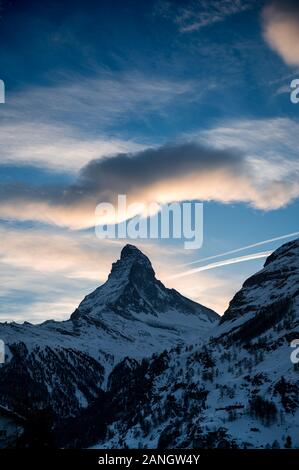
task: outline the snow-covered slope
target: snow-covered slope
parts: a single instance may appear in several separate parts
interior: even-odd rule
[[[250,448],[299,446],[299,367],[291,361],[290,356],[293,350],[290,346],[291,341],[299,336],[299,239],[286,244],[272,254],[267,260],[264,268],[245,282],[242,288],[234,297],[219,326],[215,327],[204,345],[185,346],[165,353],[140,366],[136,362],[127,359],[112,372],[109,381],[109,389],[112,397],[111,408],[116,408],[105,437],[96,447],[173,447],[233,447]],[[120,408],[127,412],[119,415]]]
[[[25,396],[34,396],[34,406],[40,407],[47,402],[58,412],[66,415],[76,413],[80,407],[85,407],[94,400],[100,388],[105,388],[108,374],[115,365],[126,356],[139,359],[172,347],[179,343],[189,343],[204,337],[217,322],[219,318],[216,313],[184,297],[172,289],[168,289],[157,279],[149,260],[142,252],[132,245],[127,245],[122,250],[120,259],[113,264],[111,272],[106,283],[87,296],[68,320],[63,322],[47,321],[40,325],[10,323],[0,325],[0,337],[6,344],[6,364],[1,368],[0,381],[0,403],[7,404],[13,409],[23,406]],[[15,388],[11,389],[9,383],[15,383]]]
[[[212,323],[217,317],[214,313],[183,297],[175,291],[167,289],[156,279],[149,260],[132,245],[124,248],[106,283],[84,299],[68,321],[59,323],[51,321],[38,326],[24,325],[1,325],[0,332],[7,344],[8,362],[1,368],[0,383],[0,395],[2,403],[28,417],[35,408],[48,406],[63,418],[51,430],[59,446],[98,447],[200,448],[221,447],[255,448],[270,447],[299,447],[299,366],[291,361],[291,341],[299,338],[299,239],[284,245],[268,258],[263,269],[245,282],[242,288],[234,297],[219,324]]]

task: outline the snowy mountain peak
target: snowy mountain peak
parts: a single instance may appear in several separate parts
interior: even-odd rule
[[[137,247],[133,245],[127,244],[122,250],[119,260],[112,264],[112,268],[110,273],[108,277],[109,284],[115,280],[118,284],[122,283],[122,287],[127,281],[134,281],[139,284],[145,280],[153,282],[155,277],[155,273],[153,269],[150,261],[147,256],[142,253]]]
[[[128,244],[126,245],[125,245],[121,251],[121,259],[144,259],[144,258],[149,262],[148,258],[134,245]]]
[[[185,324],[185,315],[194,316],[196,322],[200,318],[200,323],[204,326],[206,322],[212,323],[218,320],[218,314],[184,297],[174,290],[166,288],[156,277],[150,261],[137,247],[128,244],[122,249],[120,259],[113,263],[111,271],[106,282],[83,300],[75,313],[75,318],[81,316],[104,320],[108,314],[110,320],[112,314],[126,319],[142,321],[142,319],[148,321],[150,317],[155,317],[155,323],[159,317],[164,326],[169,322],[168,327],[174,328],[174,319],[179,315],[181,323]]]

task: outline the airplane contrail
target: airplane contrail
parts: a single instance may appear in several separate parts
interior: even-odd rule
[[[270,239],[258,242],[242,247],[235,249],[222,253],[203,258],[187,263],[175,266],[178,267],[176,268],[192,265],[201,262],[213,259],[232,254],[248,249],[253,248],[269,243],[276,241],[282,240],[288,238],[299,235],[299,232],[295,232],[293,233],[292,233],[280,236]]]
[[[258,252],[253,254],[242,256],[236,258],[232,258],[225,260],[209,264],[188,270],[181,273],[179,273],[169,277],[168,279],[173,279],[182,277],[194,274],[203,271],[217,268],[218,267],[229,265],[256,259],[267,257],[273,252],[271,251],[268,251],[264,252]]]

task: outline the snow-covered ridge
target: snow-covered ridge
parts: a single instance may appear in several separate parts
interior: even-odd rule
[[[285,244],[270,255],[267,259],[262,270],[253,275],[245,281],[242,288],[233,298],[230,303],[229,307],[221,319],[221,323],[238,319],[239,317],[249,313],[256,316],[261,309],[276,303],[297,296],[299,288],[299,239]]]

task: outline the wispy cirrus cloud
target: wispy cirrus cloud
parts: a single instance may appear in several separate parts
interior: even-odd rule
[[[232,121],[228,121],[208,130],[199,132],[197,136],[198,140],[204,144],[209,143],[214,149],[238,149],[245,154],[255,172],[256,178],[256,182],[277,181],[289,180],[290,186],[298,177],[299,167],[297,147],[299,124],[297,120],[286,118],[274,118],[272,119],[256,119]]]
[[[0,263],[0,281],[1,285],[0,294],[0,322],[5,321],[13,321],[22,322],[26,321],[37,323],[51,318],[61,320],[68,318],[85,295],[94,288],[96,284],[92,287],[90,281],[86,281],[82,279],[69,279],[56,273],[51,273],[37,272],[28,268],[14,266],[4,263]]]
[[[41,168],[45,168],[55,172],[66,172],[75,173],[91,160],[105,156],[114,155],[121,152],[136,151],[145,147],[133,141],[121,139],[111,136],[88,136],[83,132],[67,124],[63,124],[41,123],[16,121],[2,124],[0,128],[0,142],[1,164],[8,164],[20,166],[35,166]]]
[[[271,48],[277,52],[288,65],[295,66],[299,66],[299,5],[297,0],[273,0],[264,8],[262,16],[264,37]]]
[[[111,262],[112,257],[116,254],[119,248],[119,244],[115,242],[101,243],[94,235],[83,233],[69,232],[38,228],[24,229],[13,227],[0,226],[0,236],[2,241],[0,249],[0,262],[10,266],[28,269],[36,272],[62,275],[68,278],[83,278],[81,279],[104,281]]]
[[[216,0],[212,1],[204,0],[192,0],[180,3],[161,2],[159,6],[159,10],[164,16],[172,18],[173,20],[178,26],[181,32],[191,32],[199,30],[210,25],[224,21],[229,17],[236,14],[247,10],[251,8],[256,4],[256,0]]]
[[[137,151],[148,146],[148,142],[143,142],[127,136],[127,132],[114,130],[132,122],[143,123],[147,121],[147,117],[153,113],[157,115],[167,113],[167,106],[188,102],[195,94],[198,101],[202,95],[203,87],[191,80],[180,80],[150,77],[135,73],[116,74],[99,71],[91,77],[76,77],[64,76],[56,79],[52,85],[27,88],[11,93],[5,106],[1,110],[0,142],[1,164],[32,165],[52,170],[76,172],[91,160],[98,158],[123,152]],[[210,87],[204,87],[206,92]]]
[[[245,152],[252,154],[257,153],[265,155],[269,157],[279,154],[296,158],[297,154],[296,142],[299,130],[299,121],[294,119],[283,117],[260,119],[244,119],[220,121],[218,125],[212,128],[192,134],[195,137],[199,137],[200,141],[208,143],[218,149],[238,148]]]
[[[109,129],[117,123],[123,124],[134,116],[144,120],[149,113],[163,113],[168,104],[173,104],[174,100],[189,100],[194,99],[194,90],[201,90],[203,84],[191,79],[177,80],[173,78],[165,78],[158,76],[148,77],[141,73],[133,72],[115,73],[98,70],[88,77],[80,75],[63,75],[52,79],[52,85],[36,86],[12,93],[3,115],[6,121],[13,122],[17,121],[66,123],[75,125],[83,130],[90,130]],[[200,92],[196,96],[201,97]]]
[[[104,72],[100,70],[89,77],[74,75],[59,76],[51,86],[37,86],[15,93],[10,99],[10,106],[7,112],[8,118],[22,116],[28,119],[56,121],[77,123],[83,129],[93,125],[97,130],[101,127],[108,127],[118,121],[122,122],[132,115],[140,115],[140,106],[142,106],[142,117],[148,113],[161,111],[175,99],[187,99],[188,95],[193,91],[196,84],[193,80],[180,80],[157,77],[148,77],[140,73],[131,72],[117,74]]]

